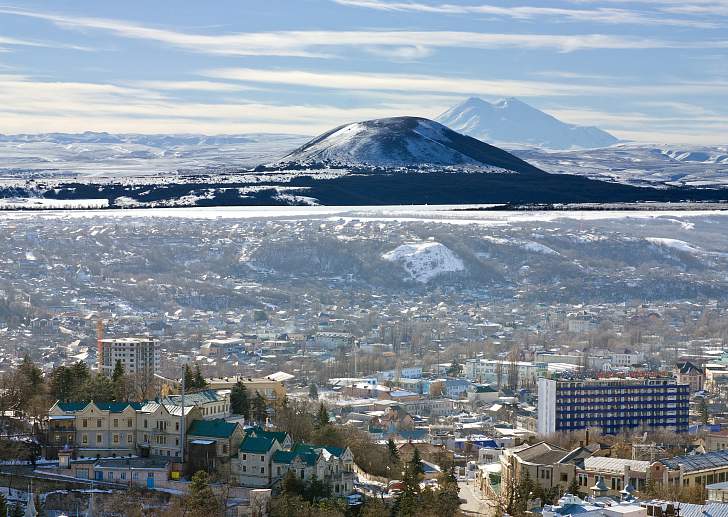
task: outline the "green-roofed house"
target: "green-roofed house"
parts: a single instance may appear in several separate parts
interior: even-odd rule
[[[47,457],[54,457],[58,448],[68,445],[75,448],[79,456],[99,456],[124,455],[136,453],[137,441],[136,433],[137,425],[137,413],[141,408],[141,403],[129,402],[70,402],[66,403],[58,401],[48,411],[49,419]]]
[[[317,446],[300,443],[288,451],[281,450],[274,453],[272,459],[273,483],[280,481],[290,469],[300,480],[309,481],[314,475],[320,480],[324,480],[331,488],[332,494],[336,496],[342,496],[350,494],[353,490],[354,475],[353,470],[353,454],[349,448],[344,449],[327,446]]]
[[[289,434],[283,431],[278,431],[266,430],[259,426],[253,426],[244,429],[246,436],[251,435],[259,437],[268,437],[276,439],[281,445],[283,449],[288,450],[293,446],[293,441]]]
[[[246,429],[246,436],[239,448],[237,468],[241,485],[251,487],[272,487],[281,481],[289,470],[299,478],[307,481],[315,475],[318,479],[325,480],[331,487],[332,493],[339,495],[347,495],[353,491],[353,455],[349,449],[315,446],[301,443],[293,445],[290,437],[287,433],[265,430],[259,427]]]
[[[209,472],[216,471],[224,475],[229,474],[231,457],[237,456],[239,447],[245,436],[242,428],[238,423],[228,422],[223,419],[214,419],[212,420],[193,420],[187,432],[187,457],[192,467],[192,471],[205,470]]]
[[[283,449],[281,444],[273,435],[257,435],[254,433],[248,433],[243,440],[238,449],[238,457],[233,470],[238,474],[240,485],[248,487],[254,487],[258,488],[271,486],[273,479],[271,469],[271,457],[278,451]]]

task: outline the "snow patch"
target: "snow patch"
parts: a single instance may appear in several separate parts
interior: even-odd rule
[[[432,241],[428,242],[411,243],[403,244],[381,256],[384,260],[401,264],[413,280],[422,283],[426,283],[441,274],[466,270],[463,262],[452,250],[440,243]]]

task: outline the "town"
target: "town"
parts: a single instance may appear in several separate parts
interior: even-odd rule
[[[325,216],[293,221],[259,218],[215,221],[52,217],[39,222],[25,215],[0,221],[4,250],[0,305],[2,434],[0,438],[0,495],[9,515],[399,515],[654,515],[714,513],[722,507],[728,472],[728,409],[725,387],[728,374],[728,305],[719,286],[726,262],[710,255],[710,268],[690,254],[643,238],[684,227],[693,239],[716,239],[713,217],[653,218],[647,231],[639,220],[520,221],[517,227],[447,226],[424,222],[332,220]],[[482,276],[487,263],[466,258],[473,254],[504,264],[499,277]],[[396,261],[392,249],[434,250],[439,254]],[[635,253],[655,266],[637,270],[629,265]],[[691,298],[695,286],[713,297]],[[405,244],[432,235],[425,245]],[[349,260],[357,253],[362,261],[353,268]]]

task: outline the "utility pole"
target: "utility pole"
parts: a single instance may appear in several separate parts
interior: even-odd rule
[[[180,444],[180,451],[181,461],[183,465],[185,462],[185,397],[185,380],[184,369],[182,373],[181,390],[181,405],[180,428],[181,441]]]

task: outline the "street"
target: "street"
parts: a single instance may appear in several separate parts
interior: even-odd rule
[[[460,490],[458,496],[468,502],[461,504],[460,509],[467,514],[492,517],[496,517],[495,509],[490,506],[486,500],[481,498],[478,491],[470,484],[462,481],[458,483]]]

